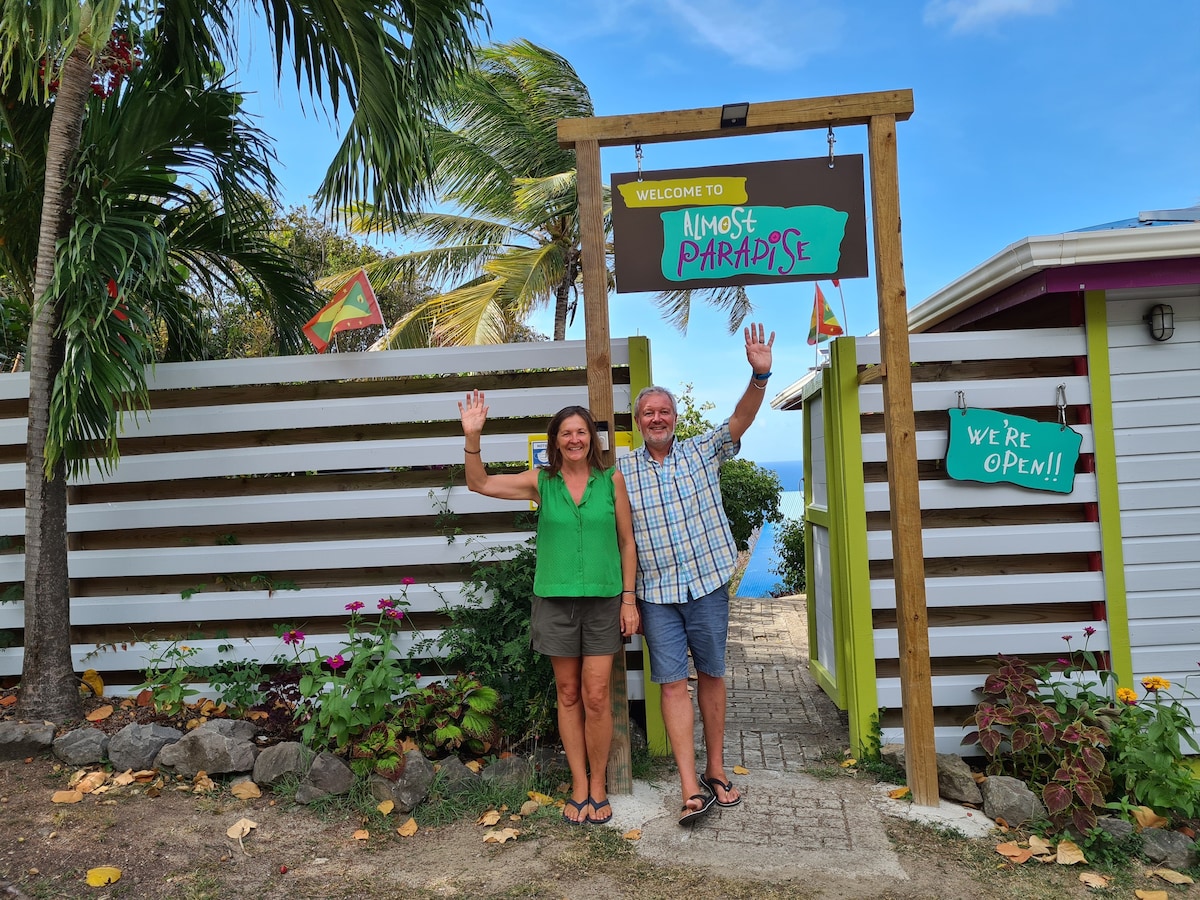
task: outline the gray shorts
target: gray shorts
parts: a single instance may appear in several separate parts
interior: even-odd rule
[[[620,650],[624,641],[620,628],[620,595],[612,597],[562,597],[544,598],[535,595],[532,602],[531,619],[531,643],[534,650],[548,656],[575,657],[612,655]]]

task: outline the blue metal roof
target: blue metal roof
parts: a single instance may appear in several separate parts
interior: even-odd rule
[[[1200,222],[1200,206],[1194,206],[1189,208],[1169,210],[1157,210],[1140,212],[1137,218],[1124,219],[1102,224],[1075,229],[1072,233],[1149,227]]]

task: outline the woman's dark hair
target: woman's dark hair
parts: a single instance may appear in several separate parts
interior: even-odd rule
[[[557,445],[557,435],[566,419],[578,415],[584,422],[590,435],[588,458],[587,458],[590,469],[601,470],[605,469],[597,426],[589,410],[581,406],[569,406],[560,410],[551,420],[547,429],[547,444],[548,474],[552,477],[558,474],[562,467],[562,456]]]

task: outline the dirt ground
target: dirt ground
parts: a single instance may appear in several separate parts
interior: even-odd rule
[[[270,794],[243,802],[223,784],[205,796],[182,792],[169,783],[157,797],[147,796],[147,784],[131,784],[69,804],[52,803],[53,793],[66,787],[72,772],[45,756],[0,763],[0,898],[136,898],[140,900],[403,898],[418,900],[449,897],[490,898],[678,898],[693,895],[706,898],[879,898],[883,900],[1014,898],[1065,898],[1089,896],[1074,867],[1008,864],[993,851],[998,840],[971,841],[899,819],[889,822],[889,835],[909,878],[865,881],[848,872],[765,881],[734,858],[714,859],[710,866],[685,868],[640,856],[636,841],[611,828],[566,826],[550,806],[519,822],[500,821],[521,833],[505,843],[484,843],[489,827],[476,824],[474,816],[402,838],[394,828],[408,817],[393,817],[362,840],[353,835],[364,824],[360,815],[346,809],[314,811]],[[1169,888],[1146,877],[1140,867],[1119,875],[1108,897],[1134,897],[1134,889]],[[89,868],[111,865],[122,872],[119,881],[100,888],[85,884]],[[226,832],[243,817],[258,824],[240,842]]]

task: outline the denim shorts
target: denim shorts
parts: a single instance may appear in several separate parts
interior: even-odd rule
[[[620,595],[612,597],[560,597],[544,598],[535,595],[532,602],[531,617],[531,645],[535,651],[547,656],[574,657],[611,655],[619,651],[624,643],[620,623]]]
[[[675,604],[656,604],[645,602],[639,604],[650,661],[652,682],[662,684],[685,680],[688,675],[688,650],[697,671],[713,677],[723,677],[725,673],[725,655],[729,617],[729,596],[727,586],[723,586],[704,596]]]

